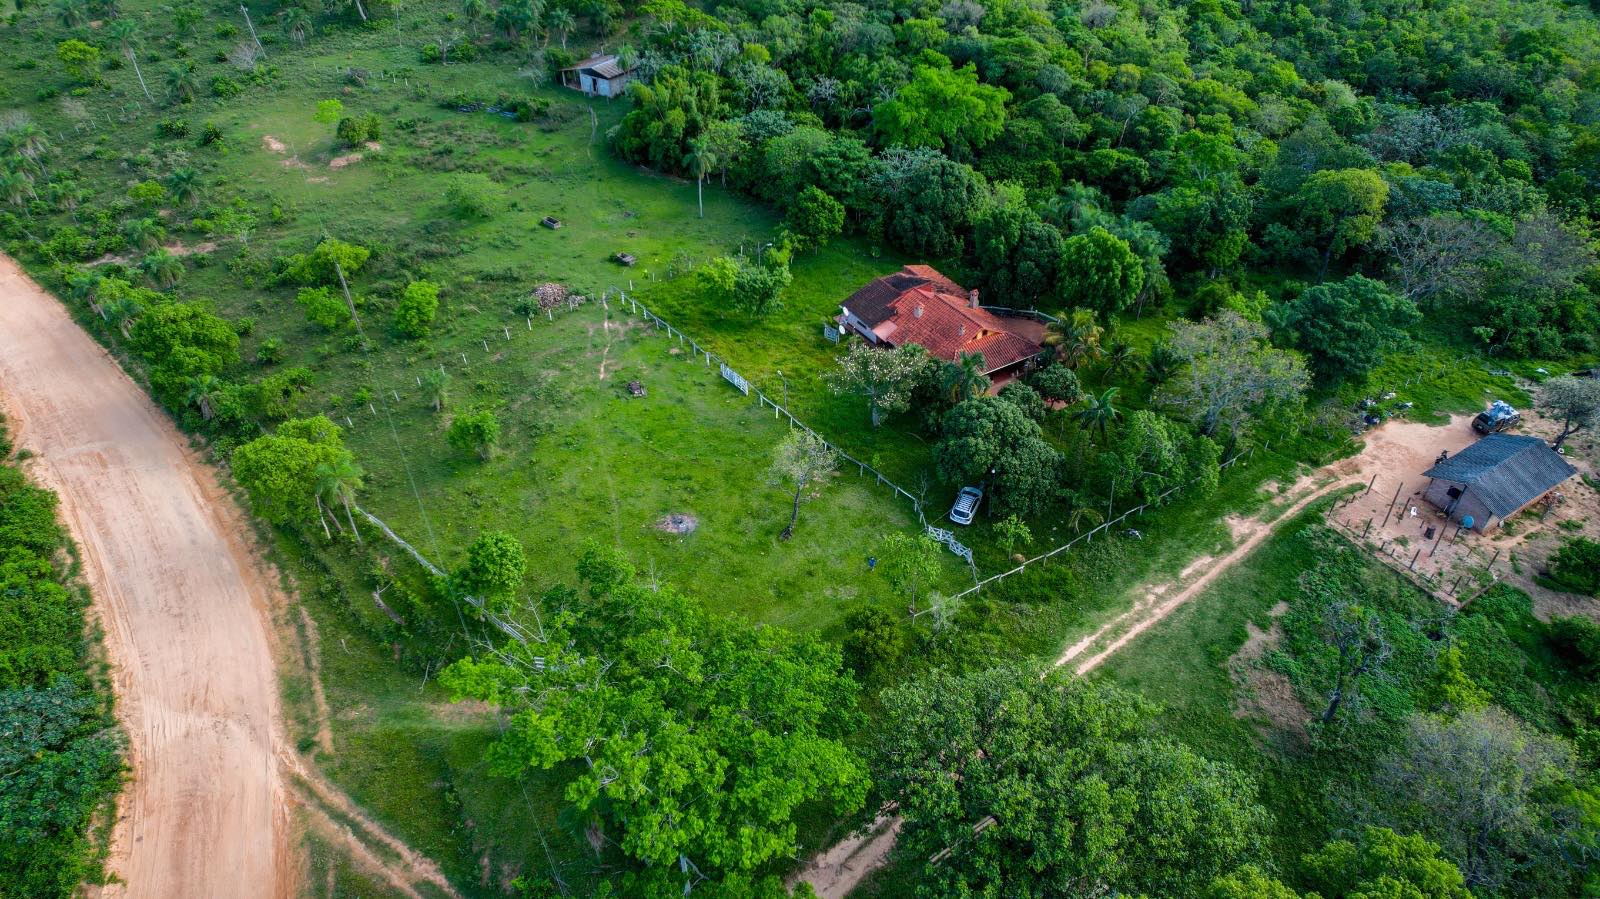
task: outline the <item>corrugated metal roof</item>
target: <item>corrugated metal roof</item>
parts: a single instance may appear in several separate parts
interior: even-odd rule
[[[1497,434],[1486,437],[1424,473],[1428,477],[1463,484],[1498,517],[1504,518],[1576,474],[1577,470],[1539,438],[1522,435]]]

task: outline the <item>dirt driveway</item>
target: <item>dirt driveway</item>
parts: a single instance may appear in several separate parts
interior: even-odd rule
[[[1441,445],[1455,450],[1469,442],[1471,434],[1462,416],[1443,427],[1396,421],[1370,432],[1360,453],[1306,474],[1266,505],[1260,513],[1248,518],[1228,517],[1233,547],[1221,557],[1203,556],[1193,561],[1173,580],[1153,583],[1138,591],[1132,606],[1097,629],[1065,647],[1054,663],[1056,667],[1071,665],[1075,675],[1085,675],[1183,605],[1205,591],[1218,577],[1251,553],[1281,525],[1293,519],[1313,502],[1345,486],[1367,483],[1376,474],[1380,482],[1425,469]],[[882,814],[866,832],[853,834],[814,857],[795,877],[809,883],[821,899],[843,899],[869,874],[886,864],[898,834],[901,821],[891,813]]]
[[[258,569],[235,505],[167,419],[58,303],[0,254],[0,398],[18,445],[37,454],[29,473],[60,495],[63,518],[77,541],[114,672],[119,717],[128,735],[133,777],[120,802],[109,867],[121,882],[101,890],[103,896],[155,897],[290,896],[295,893],[286,787],[277,759],[283,744],[270,622],[275,576]]]

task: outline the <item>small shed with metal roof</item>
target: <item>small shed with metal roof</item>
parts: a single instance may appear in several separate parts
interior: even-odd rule
[[[606,97],[616,97],[624,93],[634,68],[624,66],[617,54],[603,54],[589,57],[561,70],[561,80],[563,85],[590,95]]]
[[[1549,494],[1578,471],[1540,438],[1524,435],[1494,434],[1485,437],[1454,456],[1440,462],[1424,473],[1431,480],[1423,498],[1460,525],[1482,532],[1493,528]]]

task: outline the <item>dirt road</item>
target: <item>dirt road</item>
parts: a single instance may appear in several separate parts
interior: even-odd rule
[[[1394,422],[1369,434],[1360,454],[1324,467],[1301,478],[1264,511],[1265,515],[1227,519],[1234,545],[1223,557],[1199,557],[1181,572],[1176,581],[1155,583],[1144,589],[1134,605],[1093,632],[1066,647],[1054,663],[1055,668],[1071,664],[1076,675],[1086,674],[1210,586],[1217,578],[1255,550],[1281,524],[1291,520],[1311,504],[1342,486],[1366,482],[1375,474],[1393,479],[1398,473],[1422,470],[1440,448],[1458,449],[1465,418],[1459,416],[1442,428],[1409,422]],[[886,864],[900,829],[901,819],[884,814],[864,833],[852,834],[813,858],[796,877],[809,883],[821,899],[843,899],[870,873]]]
[[[257,566],[236,506],[167,419],[54,299],[25,276],[12,260],[0,255],[0,400],[19,445],[37,454],[29,472],[61,496],[63,516],[79,546],[114,674],[119,716],[129,737],[132,780],[121,799],[109,867],[122,882],[102,890],[103,897],[289,897],[297,892],[289,843],[288,797],[278,758],[283,746],[270,620],[276,577]]]

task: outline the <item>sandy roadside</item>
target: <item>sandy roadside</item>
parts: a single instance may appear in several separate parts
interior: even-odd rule
[[[277,580],[250,551],[243,515],[169,421],[53,297],[30,280],[11,259],[0,254],[0,400],[18,444],[36,454],[29,473],[60,495],[63,516],[80,548],[114,672],[119,717],[129,737],[132,779],[121,799],[109,868],[122,881],[99,892],[107,897],[288,897],[295,893],[286,787],[277,759],[284,748],[270,621]]]

